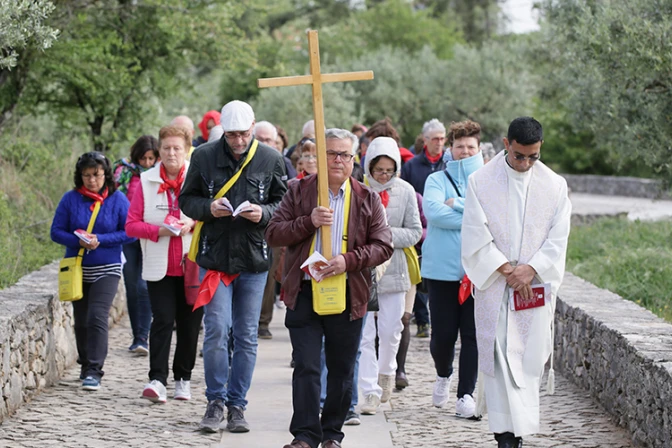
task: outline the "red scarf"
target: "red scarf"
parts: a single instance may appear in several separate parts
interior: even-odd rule
[[[387,207],[389,203],[389,198],[390,200],[389,193],[386,191],[388,190],[384,190],[380,192],[379,193],[382,203],[385,209]]]
[[[302,178],[306,177],[306,175],[305,171],[301,171],[296,177],[297,180],[304,179]]]
[[[93,211],[95,207],[96,202],[100,202],[101,206],[103,205],[104,201],[108,196],[108,190],[107,186],[103,191],[102,195],[91,191],[82,186],[77,191],[84,196],[89,198],[93,200],[94,202],[90,207],[90,210]]]
[[[205,275],[199,289],[197,298],[192,310],[192,311],[210,303],[221,281],[227,288],[240,274],[233,274],[233,275],[222,272],[212,270],[208,270]]]
[[[424,149],[425,155],[428,160],[429,160],[431,164],[435,164],[436,163],[441,159],[443,155],[443,151],[439,154],[436,156],[431,156],[428,151],[425,145]]]
[[[173,190],[176,196],[179,196],[180,189],[183,182],[184,182],[185,166],[183,165],[176,179],[169,180],[163,164],[160,164],[160,176],[163,182],[159,187],[158,192],[159,194],[171,189]]]

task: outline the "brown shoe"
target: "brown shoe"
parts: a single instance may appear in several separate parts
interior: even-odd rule
[[[296,439],[291,442],[291,443],[284,446],[283,448],[311,448],[310,446],[307,442],[300,440]]]
[[[321,447],[324,448],[341,448],[341,443],[335,440],[328,440],[323,442],[322,441]]]

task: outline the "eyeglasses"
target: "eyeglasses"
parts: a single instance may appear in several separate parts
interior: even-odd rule
[[[101,153],[99,152],[93,151],[81,155],[78,159],[77,163],[81,162],[85,159],[92,159],[104,162],[107,162],[107,158]]]
[[[441,142],[446,141],[446,137],[445,136],[443,137],[435,137],[430,139],[431,142],[437,143]]]
[[[224,135],[227,140],[230,140],[245,139],[249,138],[251,134],[250,130],[243,132],[225,132]]]
[[[372,172],[373,174],[381,176],[385,176],[392,177],[395,173],[397,171],[393,170],[387,170],[379,169],[376,169],[372,170]]]
[[[516,161],[525,161],[526,159],[533,163],[539,160],[540,159],[540,155],[538,154],[529,156],[525,156],[521,154],[515,154],[513,156]]]
[[[344,162],[351,162],[354,157],[354,155],[350,153],[345,152],[341,152],[331,151],[329,150],[325,153],[327,153],[327,159],[330,161],[334,161],[339,157]]]
[[[317,158],[317,156],[315,155],[309,154],[305,154],[300,157],[307,160],[316,160]]]
[[[99,179],[105,176],[104,173],[100,173],[96,174],[82,175],[81,177],[86,180],[97,179]]]

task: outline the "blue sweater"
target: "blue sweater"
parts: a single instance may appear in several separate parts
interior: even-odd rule
[[[421,274],[423,278],[445,281],[460,281],[465,274],[461,264],[461,228],[468,177],[483,165],[483,158],[480,152],[473,156],[459,161],[447,161],[445,170],[432,174],[427,178],[423,198],[423,209],[427,222],[427,235],[422,247],[422,255]],[[450,174],[453,180],[457,184],[460,194],[455,189],[446,175],[446,171]],[[447,206],[444,201],[455,197],[453,207]]]
[[[121,263],[122,245],[135,241],[135,238],[128,237],[124,231],[129,205],[128,199],[121,191],[116,191],[106,199],[100,209],[91,233],[96,235],[100,244],[97,249],[90,251],[85,250],[82,262],[82,266],[96,266],[117,263]],[[75,190],[71,190],[64,194],[56,210],[51,229],[51,240],[66,247],[65,257],[74,257],[82,247],[78,244],[80,240],[73,232],[78,229],[86,230],[92,214],[90,208],[93,201]]]

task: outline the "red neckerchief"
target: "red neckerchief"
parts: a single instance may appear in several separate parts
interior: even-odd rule
[[[107,186],[103,191],[102,195],[91,191],[82,186],[77,191],[84,196],[89,198],[93,200],[94,202],[90,207],[90,210],[93,211],[95,206],[96,202],[100,202],[101,206],[103,205],[104,201],[108,196],[108,190]]]
[[[379,193],[382,203],[385,209],[387,207],[389,203],[389,198],[390,200],[389,193],[386,191],[388,190],[384,190],[380,192]]]
[[[180,189],[184,179],[185,166],[183,165],[176,179],[169,180],[163,164],[160,164],[160,176],[163,181],[163,183],[159,186],[158,193],[162,193],[172,188],[176,196],[179,196]]]
[[[302,178],[306,177],[306,175],[305,171],[301,171],[296,177],[297,180],[304,179]]]
[[[431,164],[433,164],[437,163],[441,159],[443,155],[443,151],[439,154],[436,156],[431,156],[428,151],[426,147],[425,145],[424,150],[426,158],[430,161]]]

